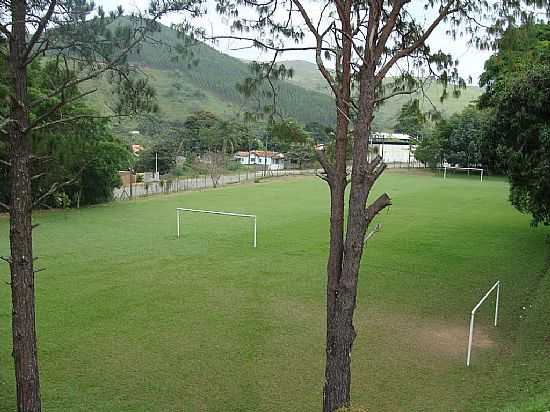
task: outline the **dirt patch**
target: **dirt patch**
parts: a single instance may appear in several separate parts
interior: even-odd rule
[[[467,349],[469,326],[467,322],[459,324],[455,321],[447,321],[422,318],[412,314],[378,313],[373,313],[368,316],[366,333],[374,339],[390,336],[395,344],[407,346],[414,351],[429,356],[438,356],[457,358],[465,356]],[[495,342],[491,336],[492,331],[484,325],[476,324],[473,342],[473,347],[477,349],[489,349],[495,347]]]
[[[412,331],[413,335],[416,335],[419,342],[424,347],[435,352],[443,353],[447,353],[451,355],[462,355],[466,352],[468,333],[468,327],[453,325],[441,325],[434,324],[430,325],[421,326],[417,329]],[[482,327],[478,326],[474,333],[473,347],[486,349],[492,347],[496,344],[491,338],[487,330]]]
[[[400,353],[409,356],[413,353],[425,361],[431,358],[438,358],[442,361],[448,360],[461,361],[465,358],[467,350],[469,327],[468,319],[462,322],[456,320],[436,319],[422,316],[412,313],[376,312],[369,308],[365,312],[364,307],[358,307],[354,321],[358,334],[358,338],[363,343],[357,342],[355,351],[359,348],[373,348],[373,353],[387,350],[395,356]],[[290,299],[272,298],[269,311],[275,318],[287,323],[289,319],[298,324],[306,324],[310,328],[318,329],[320,335],[324,334],[325,310],[324,305],[319,304],[313,305]],[[498,330],[489,325],[485,325],[481,322],[476,322],[473,343],[474,352],[496,348],[496,343],[494,337]]]

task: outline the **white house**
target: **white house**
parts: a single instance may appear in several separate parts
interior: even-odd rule
[[[242,165],[255,165],[259,168],[263,168],[267,165],[267,170],[280,170],[284,169],[284,160],[285,156],[281,153],[270,151],[253,150],[249,152],[247,151],[240,151],[234,154],[234,159]]]
[[[377,154],[381,156],[386,163],[419,163],[414,156],[415,145],[411,144],[411,137],[407,134],[376,132],[371,135],[372,152],[370,156]]]

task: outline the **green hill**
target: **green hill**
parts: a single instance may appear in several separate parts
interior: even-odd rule
[[[253,110],[256,103],[246,99],[237,91],[236,84],[250,76],[248,65],[241,60],[226,55],[203,43],[194,44],[191,48],[192,57],[184,58],[177,54],[174,47],[164,47],[150,43],[144,45],[140,52],[130,56],[130,61],[140,66],[157,91],[160,112],[156,115],[160,121],[181,121],[194,111],[208,110],[224,117],[229,117],[246,110]],[[292,117],[303,123],[316,122],[326,125],[333,125],[335,117],[332,97],[322,77],[314,64],[304,61],[289,61],[284,64],[295,69],[294,78],[278,83],[278,102],[280,111],[286,116]],[[460,110],[481,93],[478,88],[467,88],[459,99],[448,99],[444,104],[440,104],[438,99],[441,92],[440,86],[431,86],[428,94],[444,113],[450,114]],[[396,98],[381,108],[375,119],[375,128],[379,130],[391,130],[400,107],[407,101],[408,96]],[[96,107],[102,111],[110,105],[112,96],[108,91],[108,85],[103,81],[97,81],[89,85],[101,89],[92,99]],[[161,31],[155,34],[156,39],[169,46],[175,46],[181,42],[176,31],[163,25]],[[121,120],[122,130],[137,127],[135,121]]]
[[[428,111],[433,109],[432,103],[444,116],[449,116],[460,111],[465,107],[478,98],[482,91],[479,87],[469,86],[465,89],[461,91],[460,97],[456,98],[451,97],[440,103],[440,97],[443,91],[443,86],[435,83],[428,86],[425,91],[426,97],[420,95],[416,96],[420,99],[423,110]],[[300,60],[281,61],[286,67],[294,69],[294,75],[290,82],[312,91],[320,93],[330,94],[331,92],[325,80],[318,70],[316,64]],[[412,97],[404,95],[395,97],[379,108],[375,117],[374,124],[375,129],[382,131],[388,131],[392,129],[396,121],[400,108]]]
[[[248,65],[240,60],[224,54],[203,43],[194,44],[191,48],[192,58],[182,58],[173,48],[160,46],[148,43],[139,52],[130,56],[130,61],[139,65],[149,77],[152,85],[157,89],[160,111],[159,115],[162,120],[174,121],[183,119],[193,111],[206,110],[228,116],[244,110],[253,110],[254,106],[237,91],[236,84],[251,76]],[[304,123],[317,122],[330,125],[334,120],[331,97],[325,94],[308,90],[288,82],[278,82],[278,100],[282,113],[286,116],[291,116]],[[174,46],[181,43],[176,31],[164,26],[154,37],[165,44]],[[110,103],[111,95],[107,91],[107,85],[100,81],[93,85],[106,91],[95,94],[94,100],[98,109]]]

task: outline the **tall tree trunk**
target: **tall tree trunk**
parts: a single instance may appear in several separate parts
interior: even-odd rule
[[[343,406],[349,405],[350,395],[351,373],[349,359],[344,359],[347,355],[345,348],[347,339],[342,333],[341,322],[341,285],[344,254],[344,215],[345,191],[347,184],[346,166],[349,125],[351,78],[351,46],[350,37],[344,37],[341,56],[337,63],[341,72],[338,94],[336,98],[337,117],[334,168],[327,170],[327,178],[331,193],[330,246],[327,268],[327,290],[326,349],[325,381],[323,393],[323,412],[331,412]],[[347,2],[341,13],[342,23],[342,30],[348,34],[351,30],[349,15],[351,8],[351,2]]]
[[[344,204],[346,183],[345,154],[349,122],[344,113],[339,113],[337,118],[336,139],[336,156],[343,160],[343,171],[338,169],[342,163],[337,160],[334,179],[329,179],[331,202],[330,231],[330,248],[327,266],[326,341],[326,358],[323,408],[325,412],[333,411],[339,405],[345,405],[349,400],[349,387],[350,377],[339,368],[340,361],[339,344],[338,340],[339,334],[336,318],[338,311],[338,288],[341,275],[344,244],[343,240],[344,216]]]
[[[27,69],[23,61],[25,49],[25,22],[26,4],[24,0],[18,0],[13,3],[12,22],[13,26],[9,60],[12,90],[11,109],[11,120],[9,129],[10,193],[10,227],[12,311],[13,354],[15,365],[17,401],[18,412],[36,412],[41,410],[41,405],[35,323],[35,298],[32,241],[32,203],[30,166],[32,145],[30,134],[27,130],[29,124],[26,105],[27,101]]]
[[[356,334],[353,322],[353,317],[356,304],[358,277],[368,225],[377,213],[391,202],[385,194],[367,208],[367,202],[370,191],[383,168],[378,168],[378,159],[368,162],[368,152],[370,129],[373,118],[375,93],[374,64],[371,72],[363,71],[361,75],[360,88],[359,114],[355,132],[353,148],[353,162],[346,234],[343,246],[333,238],[341,239],[343,232],[343,211],[345,183],[345,168],[344,179],[336,179],[332,185],[342,182],[343,190],[331,190],[331,201],[333,213],[331,217],[331,244],[328,269],[327,304],[327,333],[324,401],[323,412],[332,412],[350,405],[351,373],[351,353]],[[342,211],[341,220],[338,212]]]

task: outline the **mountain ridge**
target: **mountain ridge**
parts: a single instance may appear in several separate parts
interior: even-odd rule
[[[196,42],[190,48],[191,54],[186,57],[174,52],[182,39],[174,29],[162,25],[160,31],[153,36],[169,47],[160,47],[156,44],[145,43],[138,52],[129,55],[129,61],[139,66],[149,78],[151,83],[156,88],[160,112],[156,115],[160,121],[180,122],[193,112],[206,109],[223,117],[232,117],[244,111],[251,111],[258,107],[254,99],[247,99],[237,91],[236,84],[251,76],[249,66],[241,60],[223,53],[202,42]],[[335,110],[332,96],[329,89],[314,63],[303,60],[291,60],[279,62],[294,69],[294,76],[286,81],[278,82],[278,93],[277,98],[278,108],[284,116],[291,117],[304,124],[314,122],[329,126],[333,125],[335,120]],[[377,110],[373,126],[375,130],[386,131],[392,130],[400,108],[411,97],[401,96]],[[449,99],[443,104],[439,103],[440,88],[431,86],[430,96],[436,106],[440,107],[443,113],[449,115],[463,108],[479,95],[481,91],[471,88],[466,90],[460,99]],[[108,106],[112,97],[108,91],[105,82],[96,81],[94,85],[103,91],[91,100],[101,112],[103,107]],[[137,127],[134,121],[122,121],[127,129]]]

